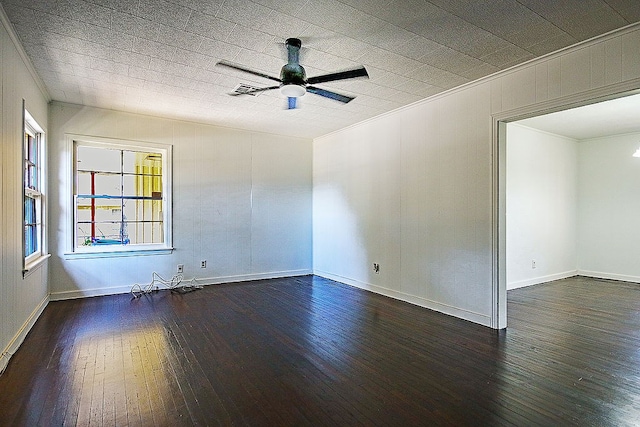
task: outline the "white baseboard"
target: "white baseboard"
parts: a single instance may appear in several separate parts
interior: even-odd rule
[[[132,286],[117,286],[119,287],[98,288],[75,290],[56,292],[52,292],[50,296],[51,300],[54,301],[83,298],[129,293],[131,290]]]
[[[309,269],[303,269],[299,270],[292,270],[250,274],[244,275],[224,276],[209,278],[197,278],[198,284],[208,285],[228,283],[249,281],[253,280],[274,279],[278,278],[300,276],[313,274],[313,271]]]
[[[24,340],[26,336],[42,313],[50,300],[50,298],[48,294],[35,308],[22,326],[3,351],[0,357],[0,374],[4,371],[11,357],[17,350]]]
[[[534,285],[551,281],[563,279],[575,276],[581,274],[576,270],[569,271],[543,276],[533,278],[520,281],[507,283],[507,290],[510,290]]]
[[[640,283],[640,276],[635,276],[627,275],[612,273],[600,272],[585,270],[578,270],[578,275],[588,277],[606,279],[623,281],[636,283]]]
[[[416,305],[425,308],[466,320],[486,326],[491,327],[491,315],[486,315],[440,303],[424,298],[408,294],[383,287],[362,282],[345,277],[322,271],[315,270],[313,274],[342,283],[379,294]]]
[[[198,285],[209,285],[256,280],[298,276],[312,274],[312,270],[308,269],[301,269],[299,270],[291,270],[228,276],[222,276],[206,278],[195,278]],[[130,293],[133,285],[111,287],[64,291],[51,293],[51,300],[55,301],[100,296]],[[185,277],[183,280],[188,281],[193,279]],[[148,281],[140,285],[147,285]]]

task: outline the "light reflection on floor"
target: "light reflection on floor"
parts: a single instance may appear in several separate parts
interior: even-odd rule
[[[131,423],[141,422],[144,424],[153,423],[153,410],[162,407],[167,399],[172,399],[170,383],[176,380],[167,376],[172,371],[166,367],[173,363],[166,332],[160,325],[154,325],[122,331],[118,334],[114,334],[111,327],[107,325],[102,332],[99,326],[95,328],[86,328],[84,333],[77,336],[73,345],[68,347],[66,358],[69,364],[69,377],[71,392],[70,400],[77,403],[69,406],[78,410],[77,419],[89,419],[100,418],[104,421],[111,420],[118,420],[133,414],[139,415],[139,419],[127,420]],[[115,412],[126,408],[130,408],[123,415]],[[67,418],[73,417],[74,414],[67,414]],[[66,364],[63,357],[59,362]],[[92,413],[82,413],[88,410]]]

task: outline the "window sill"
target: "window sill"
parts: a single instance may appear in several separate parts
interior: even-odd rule
[[[173,252],[174,248],[158,248],[156,249],[136,249],[112,251],[85,251],[64,253],[63,257],[68,260],[77,259],[100,258],[107,258],[124,257],[139,256],[168,255]]]
[[[40,256],[35,259],[30,261],[26,264],[25,265],[23,272],[23,277],[26,277],[43,264],[51,255],[49,254],[45,254],[41,256]]]

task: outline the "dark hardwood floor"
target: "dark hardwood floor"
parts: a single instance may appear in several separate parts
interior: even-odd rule
[[[0,425],[146,425],[169,426],[192,425],[475,425],[542,425],[619,426],[640,424],[640,285],[577,277],[508,292],[509,326],[505,332],[494,330],[317,277],[301,277],[212,286],[185,295],[163,291],[133,300],[129,294],[50,303],[0,378]]]

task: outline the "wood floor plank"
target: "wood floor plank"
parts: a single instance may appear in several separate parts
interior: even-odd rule
[[[0,377],[0,425],[222,425],[488,425],[548,425],[627,426],[640,424],[640,284],[575,277],[508,292],[508,330],[497,331],[315,276],[304,276],[211,286],[185,295],[162,291],[133,300],[129,294],[50,303]]]

